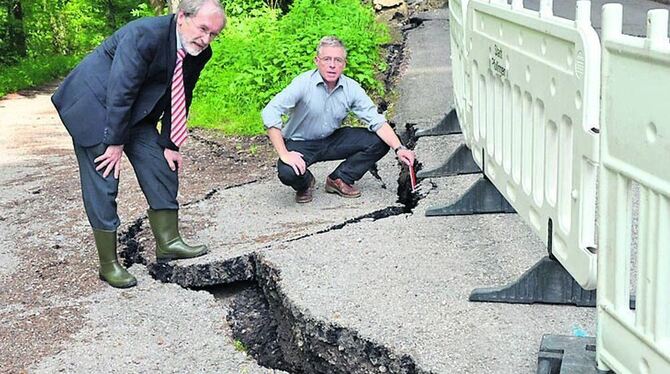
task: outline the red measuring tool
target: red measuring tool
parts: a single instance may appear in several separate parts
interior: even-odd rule
[[[416,176],[415,172],[414,167],[413,165],[409,165],[409,169],[411,186],[411,192],[415,192],[416,188]]]

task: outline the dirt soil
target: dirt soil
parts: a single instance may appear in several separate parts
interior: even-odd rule
[[[97,276],[97,257],[91,232],[81,202],[78,170],[70,139],[48,98],[57,86],[51,85],[38,90],[9,95],[0,101],[0,218],[0,239],[3,244],[0,250],[0,367],[2,372],[21,373],[45,356],[56,354],[66,346],[68,341],[83,325],[82,311],[88,302],[86,297],[107,287]],[[224,136],[214,132],[195,130],[183,150],[186,165],[180,177],[180,203],[184,204],[204,198],[212,191],[254,180],[274,177],[275,154],[265,136],[250,138]],[[118,202],[122,224],[118,234],[125,233],[135,220],[144,216],[147,205],[130,166],[126,159],[123,164]],[[189,228],[184,227],[184,234],[188,236]]]

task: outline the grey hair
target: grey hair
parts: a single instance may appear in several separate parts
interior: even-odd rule
[[[344,51],[344,57],[346,58],[347,54],[347,50],[344,44],[340,39],[335,36],[324,36],[320,41],[316,49],[317,55],[319,55],[322,47],[338,47],[343,49]]]
[[[208,2],[216,6],[224,16],[224,23],[225,21],[225,12],[223,6],[219,0],[181,0],[178,6],[178,10],[181,11],[188,17],[196,15],[203,5]]]

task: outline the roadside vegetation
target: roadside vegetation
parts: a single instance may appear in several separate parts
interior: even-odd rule
[[[390,40],[385,25],[376,23],[373,7],[358,0],[298,0],[288,3],[283,0],[226,0],[225,4],[228,16],[228,24],[222,35],[212,44],[214,56],[202,74],[196,90],[190,117],[191,125],[220,130],[228,134],[252,135],[264,132],[259,112],[268,101],[302,71],[313,68],[314,48],[323,35],[338,35],[349,48],[348,62],[345,74],[359,81],[364,87],[378,95],[383,95],[383,85],[375,79],[377,73],[387,69],[379,47]],[[138,0],[0,0],[0,97],[15,91],[41,85],[63,76],[87,53],[120,26],[136,18],[158,14],[167,14],[171,9],[161,0],[142,1]]]

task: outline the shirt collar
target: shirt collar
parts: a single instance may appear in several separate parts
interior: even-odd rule
[[[314,69],[311,77],[311,81],[313,85],[317,85],[322,84],[326,87],[326,84],[319,72],[318,69]],[[339,78],[337,83],[333,91],[340,87],[343,87],[344,83],[344,75],[342,74]]]
[[[176,22],[175,21],[175,25],[176,31],[175,29],[176,39],[176,50],[178,50],[182,48],[183,47],[178,30],[178,26]]]

